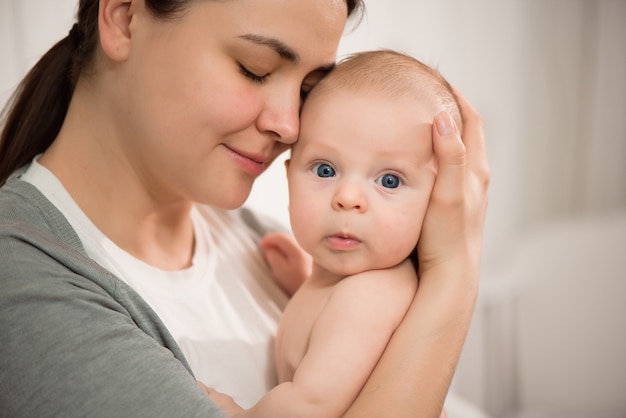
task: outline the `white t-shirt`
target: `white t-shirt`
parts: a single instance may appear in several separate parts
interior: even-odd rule
[[[58,179],[35,160],[21,178],[35,186],[62,212],[79,236],[88,255],[129,285],[146,300],[163,321],[182,349],[197,379],[219,391],[230,395],[244,408],[250,407],[277,383],[274,355],[274,339],[281,314],[287,302],[287,297],[275,283],[257,245],[257,238],[237,211],[225,211],[206,206],[195,206],[191,213],[196,243],[191,267],[178,271],[164,271],[151,266],[125,252],[103,234],[89,219],[70,196]]]

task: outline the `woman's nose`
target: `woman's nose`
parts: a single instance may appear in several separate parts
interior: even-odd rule
[[[265,106],[258,119],[258,128],[263,132],[268,132],[275,136],[275,140],[289,145],[293,144],[297,140],[299,132],[299,115],[300,101],[299,90],[296,94],[292,93],[288,94],[283,91],[273,95],[267,99]]]

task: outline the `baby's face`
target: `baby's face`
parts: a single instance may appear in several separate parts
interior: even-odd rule
[[[297,241],[324,268],[340,275],[354,274],[367,270],[391,267],[405,259],[416,245],[434,182],[436,171],[432,148],[432,121],[436,111],[435,107],[407,98],[390,98],[383,96],[365,96],[347,92],[321,92],[306,102],[301,119],[301,137],[294,147],[288,168],[291,225]]]

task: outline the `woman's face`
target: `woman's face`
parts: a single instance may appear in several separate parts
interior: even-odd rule
[[[114,85],[116,107],[115,128],[123,153],[134,173],[157,200],[192,200],[228,209],[238,207],[245,201],[256,177],[282,152],[298,138],[301,89],[308,90],[334,62],[337,46],[346,21],[346,6],[344,0],[216,0],[190,2],[188,11],[178,19],[167,21],[152,18],[141,2],[138,10],[131,9],[132,19],[130,25],[131,49],[127,60],[118,68]]]

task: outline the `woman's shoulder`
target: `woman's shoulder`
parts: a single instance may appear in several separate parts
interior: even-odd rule
[[[89,332],[93,332],[118,325],[136,323],[142,330],[140,336],[148,334],[165,346],[176,346],[158,317],[136,292],[86,254],[76,233],[58,209],[50,202],[30,183],[13,178],[0,189],[0,289],[0,328],[4,333],[13,332],[19,333],[21,328],[39,322],[48,324],[45,334],[40,332],[42,346],[64,332],[72,332],[69,324],[77,318],[90,318]]]
[[[116,278],[88,256],[78,235],[62,213],[34,186],[26,181],[20,180],[18,171],[0,189],[0,272],[0,279],[3,285],[12,284],[12,289],[31,292],[33,296],[42,295],[54,289],[61,291],[68,288],[78,287],[104,294],[114,295],[118,286]]]
[[[71,247],[81,251],[82,245],[78,236],[62,213],[33,185],[20,179],[21,174],[24,170],[22,169],[13,174],[0,189],[0,239],[17,239],[29,242],[34,239],[53,238],[64,242]]]

